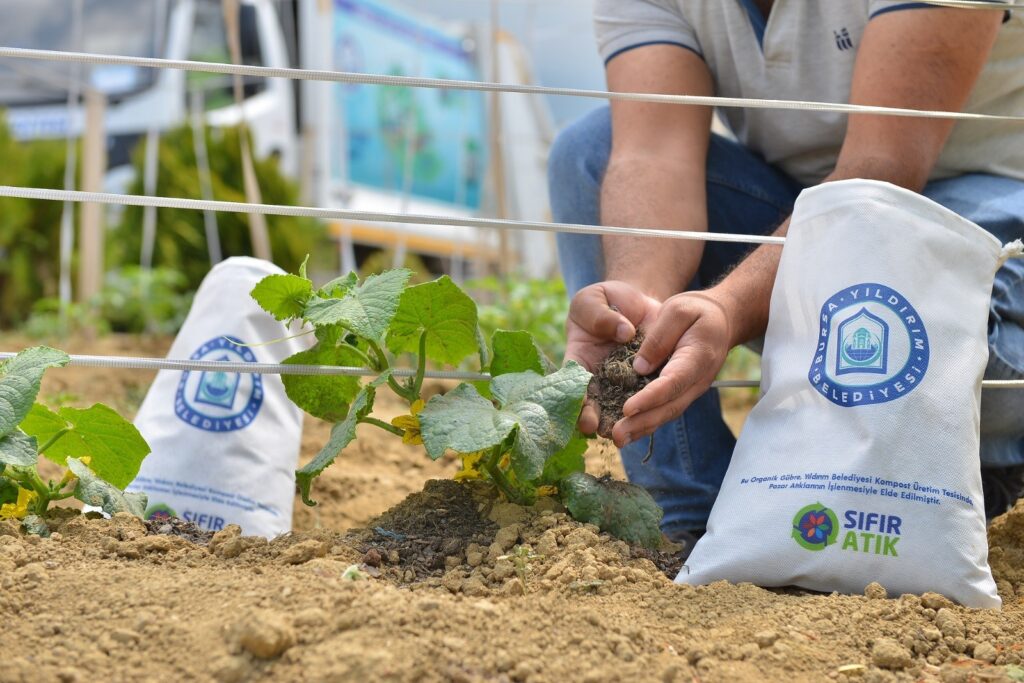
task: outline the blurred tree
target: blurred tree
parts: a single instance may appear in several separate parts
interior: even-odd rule
[[[153,265],[170,268],[184,274],[191,289],[196,289],[210,267],[202,212],[176,209],[158,209]],[[164,133],[161,137],[159,155],[160,163],[156,194],[168,197],[200,198],[201,194],[191,128],[186,126]],[[334,252],[318,248],[325,239],[325,227],[313,219],[277,216],[267,216],[274,261],[288,272],[295,272],[307,254]],[[245,202],[238,127],[207,129],[206,134],[214,200]],[[113,239],[109,240],[111,263],[138,263],[141,248],[143,208],[129,206],[124,212]],[[299,192],[297,186],[280,172],[276,157],[254,160],[264,203],[296,206]],[[219,236],[224,257],[251,254],[251,245],[247,217],[243,214],[217,213]],[[133,194],[143,194],[143,175],[144,145],[138,145],[133,160],[136,178],[129,190]]]
[[[59,228],[62,206],[60,202],[0,198],[0,326],[9,326],[22,320],[28,315],[35,301],[43,297],[56,295],[59,269]],[[0,184],[14,186],[58,189],[62,187],[65,162],[65,142],[61,140],[22,142],[14,140],[5,121],[0,119]]]

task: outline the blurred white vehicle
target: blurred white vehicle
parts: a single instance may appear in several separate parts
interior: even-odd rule
[[[58,138],[82,133],[82,107],[68,107],[68,92],[75,82],[106,94],[107,188],[122,192],[131,176],[130,157],[140,139],[187,122],[192,98],[200,94],[207,126],[232,125],[243,117],[252,131],[255,155],[277,155],[284,171],[302,184],[306,203],[359,210],[463,216],[504,214],[506,218],[549,219],[544,181],[547,148],[553,135],[550,116],[541,98],[499,95],[502,129],[501,174],[492,174],[491,100],[480,93],[245,77],[242,105],[234,103],[231,76],[172,70],[0,59],[0,104],[17,139]],[[490,27],[474,24],[443,25],[382,0],[240,0],[241,61],[246,64],[478,80],[497,73],[502,80],[521,83],[530,81],[528,59],[520,45],[503,33],[494,46]],[[230,63],[221,0],[82,0],[81,33],[76,32],[72,0],[0,0],[0,45],[6,46]],[[458,227],[346,222],[331,225],[349,260],[368,249],[387,248],[441,258],[447,267],[464,262],[496,263],[501,242],[493,232]],[[509,233],[506,257],[536,276],[550,275],[555,269],[554,248],[547,234]]]

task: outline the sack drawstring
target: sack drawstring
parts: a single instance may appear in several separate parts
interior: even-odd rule
[[[1001,250],[999,261],[999,265],[1001,266],[1010,258],[1020,258],[1024,257],[1024,241],[1018,239],[1004,245]]]

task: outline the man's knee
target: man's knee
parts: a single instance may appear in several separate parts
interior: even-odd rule
[[[610,150],[610,112],[608,107],[601,107],[578,119],[558,134],[549,152],[548,169],[549,184],[552,189],[564,188],[566,184],[577,184],[581,182],[594,182],[599,184],[604,173]]]

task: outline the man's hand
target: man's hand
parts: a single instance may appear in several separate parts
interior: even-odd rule
[[[732,343],[731,326],[724,307],[713,294],[705,292],[688,292],[671,297],[662,304],[651,322],[645,325],[645,338],[634,362],[634,370],[641,375],[649,374],[664,364],[659,376],[626,402],[623,407],[624,418],[614,425],[612,437],[619,447],[651,434],[660,426],[678,417],[695,399],[708,390],[722,366]]]
[[[629,342],[641,326],[645,329],[653,323],[661,306],[661,302],[640,292],[637,288],[625,282],[609,281],[591,285],[579,291],[572,300],[567,325],[566,360],[574,360],[593,373],[616,346]],[[592,434],[598,429],[599,417],[597,407],[588,401],[579,418],[579,428],[583,433]]]

